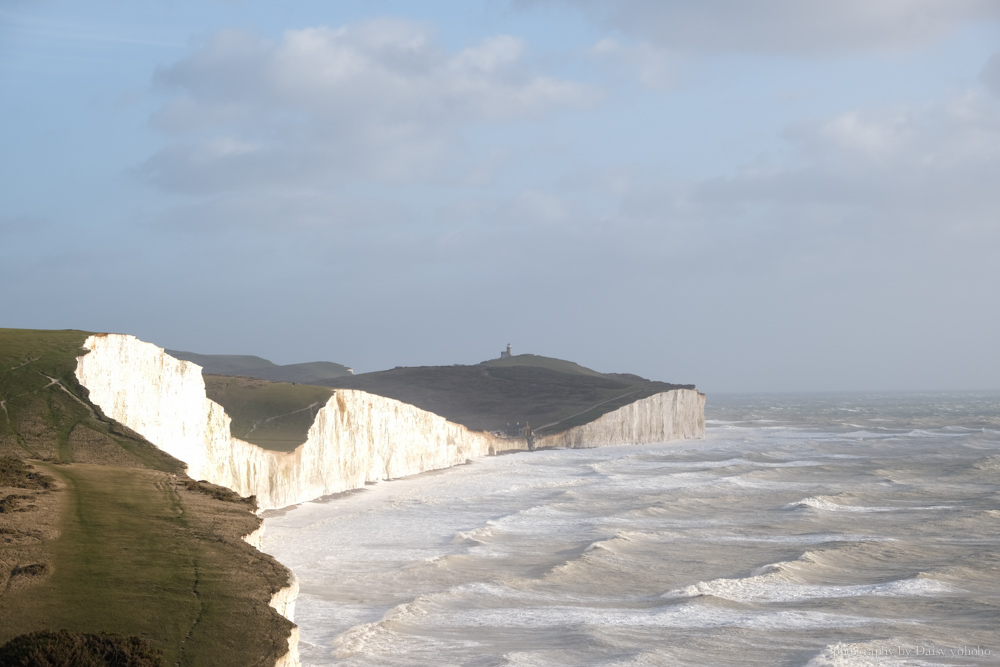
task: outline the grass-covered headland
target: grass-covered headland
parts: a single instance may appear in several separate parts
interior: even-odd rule
[[[272,665],[286,650],[291,624],[267,605],[273,593],[288,584],[288,570],[240,539],[260,524],[252,512],[253,502],[224,489],[185,477],[182,464],[101,413],[75,379],[74,370],[88,332],[0,329],[0,518],[0,664],[133,665]]]
[[[525,354],[468,365],[413,367],[400,367],[390,370],[336,378],[321,383],[327,386],[358,389],[411,404],[474,430],[504,431],[508,424],[529,423],[536,433],[543,435],[561,432],[588,422],[626,405],[658,393],[680,388],[694,389],[694,385],[681,385],[649,380],[635,375],[598,372],[569,361],[529,354]]]
[[[358,375],[344,374],[309,384],[271,381],[257,374],[254,364],[265,361],[258,357],[183,354],[195,360],[206,359],[228,374],[204,373],[207,397],[220,404],[231,418],[232,435],[269,450],[290,451],[305,442],[318,410],[329,400],[333,388],[356,389],[404,402],[475,430],[521,434],[526,423],[539,435],[558,433],[589,422],[609,412],[658,393],[680,388],[694,389],[694,385],[682,385],[649,380],[635,375],[599,372],[565,360],[529,354],[490,360],[474,365],[403,367]]]
[[[315,419],[317,413],[327,402],[333,393],[332,389],[317,386],[271,381],[243,376],[235,377],[205,374],[206,394],[212,400],[222,405],[232,420],[230,430],[233,436],[267,449],[279,451],[291,451],[306,441],[308,431]]]

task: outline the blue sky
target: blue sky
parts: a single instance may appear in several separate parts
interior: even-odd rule
[[[497,354],[503,346],[671,381],[696,383],[706,391],[998,388],[1000,323],[995,295],[1000,273],[1000,6],[988,0],[752,0],[491,0],[455,2],[7,2],[0,5],[0,277],[6,287],[3,326],[120,331],[178,350],[262,355],[282,364],[328,358],[366,372],[399,365],[474,363]]]

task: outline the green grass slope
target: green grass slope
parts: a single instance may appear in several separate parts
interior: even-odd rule
[[[269,381],[246,377],[232,377],[217,375],[204,375],[207,397],[223,406],[232,421],[230,428],[232,435],[264,448],[279,451],[291,451],[306,441],[307,433],[315,418],[317,411],[323,407],[333,393],[331,389],[325,387]]]
[[[0,329],[0,456],[54,460],[62,462],[84,462],[176,472],[182,471],[182,464],[153,446],[137,434],[107,417],[87,399],[88,394],[75,378],[76,358],[85,352],[81,348],[89,333],[75,330],[52,331]]]
[[[175,350],[164,350],[177,359],[190,361],[201,366],[205,374],[213,375],[242,376],[281,382],[311,384],[344,376],[351,376],[351,370],[346,366],[332,362],[322,361],[283,365],[278,365],[261,357],[246,355],[207,355]]]
[[[321,383],[328,386],[359,389],[405,402],[435,413],[475,430],[503,430],[510,424],[529,422],[536,434],[556,433],[587,422],[637,400],[671,389],[694,387],[653,381],[627,374],[603,374],[568,361],[534,355],[519,355],[509,358],[492,360],[471,366],[400,367],[390,370],[334,379]]]
[[[0,598],[0,643],[31,631],[70,629],[76,632],[113,632],[141,637],[163,652],[167,664],[196,665],[272,665],[287,649],[287,636],[291,624],[266,605],[271,595],[288,582],[284,568],[239,538],[259,523],[243,503],[226,502],[188,488],[177,477],[160,471],[127,469],[87,464],[64,466],[40,464],[44,471],[66,484],[61,536],[51,542],[52,574],[39,584],[10,591]]]
[[[141,638],[163,653],[167,665],[272,665],[286,650],[290,624],[267,605],[272,594],[289,583],[287,569],[239,539],[260,525],[251,504],[225,489],[195,483],[183,474],[183,465],[126,428],[102,414],[73,375],[87,332],[0,329],[0,645],[28,632],[68,630],[78,640],[82,633],[116,633]]]

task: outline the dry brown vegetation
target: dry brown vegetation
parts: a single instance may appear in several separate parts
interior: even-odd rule
[[[162,652],[151,647],[147,641],[137,637],[127,637],[117,634],[102,633],[96,634],[63,632],[36,632],[23,635],[0,648],[0,664],[12,667],[163,667]]]

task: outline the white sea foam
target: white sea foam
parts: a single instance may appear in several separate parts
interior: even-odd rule
[[[1000,468],[1000,433],[995,429],[937,428],[929,418],[908,424],[894,413],[885,418],[869,409],[846,417],[836,410],[827,429],[813,412],[799,425],[794,413],[758,407],[756,416],[766,419],[779,413],[777,422],[754,426],[727,414],[702,443],[530,453],[492,458],[436,475],[390,482],[322,504],[308,504],[269,519],[263,546],[294,569],[304,586],[296,620],[302,625],[303,664],[351,666],[449,664],[698,666],[708,664],[799,664],[812,657],[812,666],[932,664],[933,659],[870,663],[857,651],[834,651],[838,638],[857,650],[889,638],[932,635],[959,644],[981,642],[1000,601],[1000,581],[991,575],[998,482],[989,474]]]
[[[783,509],[798,509],[804,507],[828,511],[869,513],[870,512],[890,512],[895,510],[895,508],[889,507],[871,507],[844,505],[836,503],[821,497],[811,497],[785,505]]]
[[[954,509],[955,505],[913,506],[897,506],[893,507],[883,506],[858,506],[836,503],[822,497],[812,497],[787,504],[782,508],[787,510],[808,507],[825,511],[871,513],[915,511],[947,510]]]
[[[562,628],[577,626],[651,628],[710,628],[733,627],[763,630],[798,630],[818,628],[844,628],[865,626],[878,623],[878,619],[821,612],[803,611],[790,612],[782,611],[747,612],[699,606],[671,605],[652,609],[606,609],[570,606],[526,607],[478,609],[434,615],[434,622],[451,627]]]
[[[934,596],[954,592],[955,588],[934,579],[914,578],[874,584],[843,586],[810,585],[790,582],[779,572],[771,572],[746,578],[718,579],[707,582],[702,582],[663,594],[665,598],[690,598],[702,596],[710,596],[737,602],[787,602],[821,598]]]

